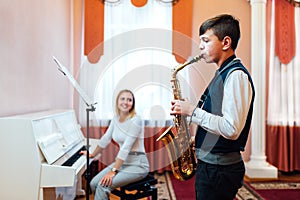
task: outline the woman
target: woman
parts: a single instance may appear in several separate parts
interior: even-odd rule
[[[144,133],[141,118],[135,114],[135,99],[133,93],[129,90],[124,90],[120,91],[116,99],[116,114],[113,118],[106,132],[99,141],[98,144],[93,153],[89,154],[89,157],[93,158],[102,152],[102,151],[113,139],[119,146],[119,151],[115,160],[115,161],[98,173],[90,182],[91,189],[95,194],[94,200],[104,200],[109,199],[110,192],[117,188],[142,179],[149,173],[149,164],[145,153],[144,142]],[[81,153],[86,154],[86,151]]]

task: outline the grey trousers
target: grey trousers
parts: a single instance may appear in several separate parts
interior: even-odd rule
[[[108,200],[111,192],[112,191],[117,188],[120,187],[124,186],[130,183],[135,182],[142,179],[148,175],[149,171],[149,164],[146,155],[128,155],[127,159],[126,159],[116,175],[114,176],[112,181],[112,185],[107,187],[100,185],[100,181],[104,175],[105,175],[110,171],[114,164],[114,163],[111,164],[98,173],[90,182],[91,190],[95,193],[94,200]]]

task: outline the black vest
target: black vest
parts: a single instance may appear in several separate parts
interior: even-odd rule
[[[246,144],[249,133],[252,118],[254,97],[255,95],[254,86],[250,75],[248,71],[242,64],[238,59],[232,59],[236,57],[234,56],[225,61],[225,63],[216,72],[214,77],[207,88],[205,93],[206,99],[203,105],[202,109],[206,111],[215,115],[222,116],[222,106],[224,90],[224,82],[226,78],[232,71],[237,70],[241,70],[247,74],[252,87],[253,93],[250,107],[245,125],[238,139],[236,140],[230,140],[225,138],[221,136],[216,135],[205,130],[200,126],[198,126],[197,133],[195,139],[195,147],[211,153],[222,153],[237,152],[244,151],[245,144]],[[198,104],[199,108],[202,106]]]

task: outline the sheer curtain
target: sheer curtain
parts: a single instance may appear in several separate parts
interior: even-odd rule
[[[165,1],[150,0],[142,7],[136,7],[132,5],[130,0],[122,0],[115,3],[105,3],[104,43],[99,45],[103,45],[104,53],[96,64],[89,63],[87,59],[82,66],[79,75],[80,79],[80,83],[91,98],[97,103],[93,118],[104,123],[104,126],[112,117],[115,110],[114,104],[117,93],[122,89],[130,89],[134,92],[136,99],[136,108],[137,112],[145,121],[147,126],[164,126],[168,124],[171,118],[169,114],[170,102],[173,96],[170,80],[171,80],[171,69],[178,65],[172,53],[172,3],[162,3]],[[79,102],[79,120],[81,124],[85,124],[85,105]],[[179,77],[182,83],[183,88],[189,87],[187,69],[186,72],[182,72]],[[184,96],[189,97],[188,93],[189,89],[182,89],[186,92]]]
[[[275,51],[271,51],[270,59],[269,84],[269,93],[269,97],[268,108],[268,124],[279,125],[287,125],[291,126],[295,125],[299,126],[300,124],[300,62],[300,43],[299,38],[300,30],[300,8],[295,6],[295,12],[296,44],[296,54],[294,58],[290,63],[286,64],[281,63],[275,55]],[[271,43],[270,49],[275,49],[275,43],[274,12],[273,8],[272,20]],[[274,9],[274,2],[273,7]]]
[[[95,112],[91,113],[91,138],[98,138],[105,133],[107,126],[115,111],[115,99],[118,92],[122,89],[129,89],[134,92],[136,99],[136,111],[143,119],[145,123],[145,147],[150,164],[151,171],[160,170],[170,170],[170,163],[168,158],[166,149],[161,142],[156,142],[156,138],[169,126],[172,121],[169,112],[171,99],[173,99],[173,94],[171,82],[173,68],[178,65],[172,53],[172,3],[167,3],[163,0],[148,0],[146,5],[142,7],[136,7],[132,5],[130,0],[123,0],[117,1],[109,0],[116,3],[105,3],[104,14],[104,43],[98,45],[102,47],[104,52],[100,59],[97,63],[91,63],[86,59],[81,68],[79,75],[80,84],[90,97],[97,103]],[[184,70],[177,76],[180,82],[183,97],[189,98],[189,91],[192,91],[189,84],[188,75],[188,70]],[[84,128],[86,121],[86,107],[83,102],[79,102],[79,122]],[[100,161],[101,165],[109,163],[111,156],[106,156],[116,152],[116,148],[108,147],[109,154],[103,153]]]
[[[300,11],[299,7],[295,7],[296,49],[296,54],[290,63],[286,64],[281,63],[273,50],[275,49],[275,17],[274,0],[272,3],[272,13],[270,53],[269,82],[269,96],[268,105],[267,128],[267,152],[270,163],[276,166],[280,170],[287,171],[300,170],[300,150],[299,146],[300,136],[300,89],[300,43],[299,38],[300,30]]]

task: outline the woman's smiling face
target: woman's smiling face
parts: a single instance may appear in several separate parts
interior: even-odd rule
[[[121,93],[118,99],[118,108],[120,112],[121,113],[128,114],[131,109],[133,105],[133,97],[131,93],[129,92],[125,92]]]

